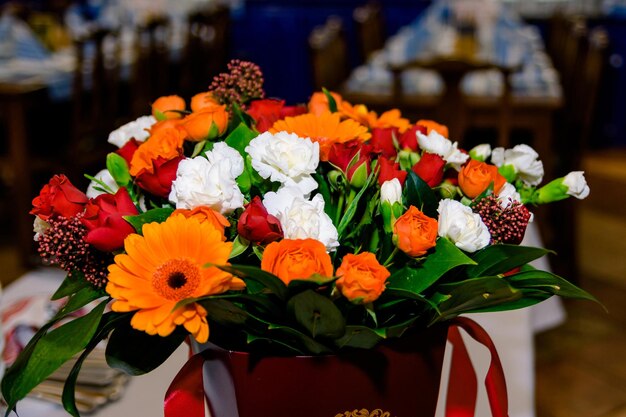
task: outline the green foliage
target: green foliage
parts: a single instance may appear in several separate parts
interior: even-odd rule
[[[408,171],[408,172],[403,191],[404,202],[406,206],[414,206],[419,209],[428,216],[434,218],[438,217],[437,211],[439,199],[427,183],[422,180],[419,176],[412,171]]]
[[[109,172],[117,184],[122,187],[125,187],[132,183],[132,178],[129,172],[129,168],[127,162],[123,157],[116,153],[108,153],[106,161],[106,166]]]
[[[138,215],[128,216],[124,216],[124,219],[130,223],[135,229],[136,233],[142,234],[142,229],[144,224],[153,223],[151,222],[161,223],[165,221],[172,213],[175,210],[171,208],[155,208]]]

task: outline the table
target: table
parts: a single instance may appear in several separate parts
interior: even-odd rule
[[[475,314],[470,316],[482,325],[490,334],[499,350],[507,380],[510,409],[510,417],[534,417],[534,364],[533,333],[556,325],[564,321],[564,313],[558,298],[553,298],[529,309],[498,313]],[[117,417],[122,416],[149,417],[162,415],[163,398],[169,384],[186,360],[188,352],[186,346],[182,345],[161,367],[148,375],[132,378],[122,398],[101,408],[91,415],[95,417]],[[54,269],[41,269],[27,274],[7,287],[0,303],[0,313],[9,305],[25,295],[50,294],[54,291],[64,276],[64,272]],[[489,361],[486,349],[465,337],[472,359],[476,365],[479,382],[479,392],[476,416],[485,416],[489,415],[485,389],[481,382],[487,369]],[[67,415],[60,406],[29,398],[18,403],[19,417],[61,417]],[[448,346],[444,363],[443,379],[439,404],[443,404],[450,360],[450,346]],[[528,231],[524,244],[535,245],[540,243],[537,227],[532,224]],[[544,269],[548,268],[547,261],[541,259],[534,265]],[[440,406],[435,417],[443,417],[444,410]]]

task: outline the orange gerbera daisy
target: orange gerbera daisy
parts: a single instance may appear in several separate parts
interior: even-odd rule
[[[364,141],[368,140],[371,136],[366,127],[351,119],[341,121],[339,113],[324,113],[319,115],[309,114],[305,114],[276,121],[270,130],[271,133],[276,133],[280,131],[285,131],[296,134],[300,137],[307,138],[319,143],[320,147],[320,159],[327,162],[330,149],[334,143],[342,143],[354,140]]]
[[[152,335],[166,336],[172,333],[177,325],[183,325],[199,343],[208,341],[209,329],[206,318],[207,312],[199,303],[192,303],[174,310],[177,303],[181,300],[226,292],[231,289],[240,289],[243,283],[239,280],[215,267],[205,268],[206,263],[227,264],[233,243],[223,241],[221,232],[209,222],[201,222],[195,217],[188,218],[179,214],[170,217],[163,223],[151,223],[143,226],[143,235],[131,234],[125,240],[124,244],[126,253],[118,255],[114,258],[115,263],[109,266],[109,281],[105,289],[114,299],[111,310],[119,312],[136,311],[131,321],[132,327]]]
[[[393,109],[385,112],[379,117],[376,112],[368,110],[366,106],[362,104],[353,105],[343,100],[339,109],[340,113],[345,117],[352,119],[372,129],[375,128],[382,128],[397,127],[400,133],[404,133],[410,126],[409,120],[401,117],[401,112],[397,109]]]

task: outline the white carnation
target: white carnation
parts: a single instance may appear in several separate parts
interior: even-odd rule
[[[491,148],[490,144],[486,143],[485,144],[481,144],[474,147],[469,153],[472,158],[483,162],[487,160],[490,157],[491,153]]]
[[[511,149],[503,150],[503,148],[497,148],[492,151],[492,161],[496,166],[511,165],[514,169],[520,179],[526,184],[531,186],[535,186],[542,182],[544,171],[542,162],[538,159],[539,155],[533,148],[525,144],[520,144]]]
[[[502,208],[506,208],[510,206],[514,202],[521,202],[521,197],[516,188],[513,184],[506,182],[500,190],[497,196],[497,199],[500,204]]]
[[[132,138],[142,142],[146,140],[149,136],[148,129],[157,122],[153,116],[143,116],[122,126],[110,133],[108,138],[108,142],[120,148],[122,147]]]
[[[319,163],[319,144],[307,138],[300,138],[295,134],[282,131],[275,134],[266,132],[258,136],[251,141],[245,150],[250,155],[252,167],[264,178],[280,183],[284,186],[295,186],[300,189],[303,195],[307,194],[317,188],[318,184],[311,176],[315,171]]]
[[[117,192],[119,188],[118,184],[115,181],[108,170],[109,169],[104,169],[95,174],[94,178],[101,181],[107,185],[113,192]],[[86,194],[88,198],[95,198],[100,195],[105,193],[96,189],[96,187],[101,188],[103,187],[97,182],[92,180],[89,185],[87,189]]]
[[[173,181],[169,199],[176,204],[176,208],[192,209],[201,206],[208,206],[223,214],[228,214],[238,208],[243,207],[244,197],[237,184],[236,179],[243,171],[244,165],[243,159],[239,153],[224,143],[216,143],[213,150],[206,153],[206,158],[200,156],[193,159],[189,158],[180,162],[177,171],[176,179]]]
[[[284,237],[290,239],[303,239],[310,238],[315,239],[323,243],[328,251],[334,251],[339,246],[338,233],[330,218],[324,211],[324,199],[318,194],[309,200],[304,197],[297,187],[284,187],[275,192],[270,192],[265,195],[263,203],[269,214],[273,215],[279,220],[284,233]]]
[[[392,179],[384,182],[381,187],[381,196],[380,198],[381,202],[387,202],[392,205],[397,202],[402,203],[402,187],[399,180],[396,178]]]
[[[467,252],[474,252],[487,246],[491,240],[491,236],[488,229],[478,214],[474,213],[470,208],[455,200],[445,199],[440,201],[438,208],[439,215],[438,222],[438,235],[442,237],[447,238],[454,243],[459,248]]]
[[[567,194],[574,197],[578,199],[583,199],[587,197],[590,193],[590,189],[585,179],[583,171],[573,171],[566,175],[563,179],[563,185],[567,186],[568,189]]]
[[[458,170],[466,162],[469,157],[469,155],[462,152],[458,149],[458,143],[454,141],[454,143],[434,130],[431,130],[427,136],[418,131],[416,132],[419,145],[421,149],[427,152],[439,155],[449,164]]]

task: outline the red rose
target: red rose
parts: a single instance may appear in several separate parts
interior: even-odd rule
[[[369,142],[372,147],[374,153],[378,153],[388,158],[394,158],[397,154],[397,150],[394,144],[394,136],[397,140],[399,136],[399,130],[395,127],[391,127],[387,128],[374,128],[371,132],[372,136]]]
[[[39,195],[32,200],[33,208],[29,213],[36,215],[44,221],[55,215],[70,218],[83,211],[88,199],[86,195],[71,184],[68,178],[64,175],[55,175],[41,190]]]
[[[248,113],[255,121],[257,130],[262,133],[270,129],[275,121],[279,120],[281,115],[281,110],[284,106],[284,100],[272,99],[253,100],[249,106]]]
[[[85,241],[101,251],[109,252],[123,247],[124,240],[128,235],[135,232],[134,228],[122,217],[126,215],[136,215],[138,212],[130,197],[126,188],[120,188],[115,195],[107,194],[103,194],[90,201],[86,206],[85,215],[81,221],[88,230]]]
[[[267,244],[279,240],[283,238],[283,232],[279,220],[274,216],[268,213],[258,196],[255,196],[251,202],[247,204],[244,211],[241,215],[237,227],[238,233],[244,238],[252,242],[260,244]]]
[[[136,138],[131,138],[126,144],[117,150],[116,153],[123,157],[126,161],[130,168],[132,158],[135,152],[139,147],[142,144],[135,139]]]
[[[139,187],[158,197],[167,198],[171,190],[172,183],[175,179],[179,162],[184,159],[183,155],[169,160],[159,157],[155,160],[152,161],[153,165],[153,174],[145,170],[141,171],[136,177],[136,182]]]
[[[297,105],[293,106],[284,106],[281,110],[280,115],[280,119],[283,119],[287,117],[293,117],[304,114],[308,112],[307,107],[304,105]]]
[[[381,187],[383,183],[392,179],[397,178],[400,182],[403,186],[408,173],[400,168],[399,163],[395,162],[391,160],[381,156],[378,161],[380,168],[378,180]]]
[[[422,155],[420,160],[412,167],[412,171],[414,172],[431,187],[438,185],[443,181],[444,169],[446,163],[441,156],[435,154],[424,152]]]
[[[416,124],[406,131],[400,136],[399,141],[400,149],[409,149],[412,151],[416,152],[420,149],[417,141],[417,131],[425,135],[427,130],[424,126]]]
[[[342,143],[334,143],[330,149],[328,161],[341,170],[346,176],[351,183],[355,171],[362,166],[365,166],[364,178],[360,178],[358,182],[362,185],[362,184],[369,175],[371,171],[371,161],[370,157],[371,153],[371,146],[364,144],[356,139],[351,141]],[[348,167],[351,162],[357,153],[359,153],[358,159],[355,163]],[[354,184],[355,186],[359,186],[358,184]]]

